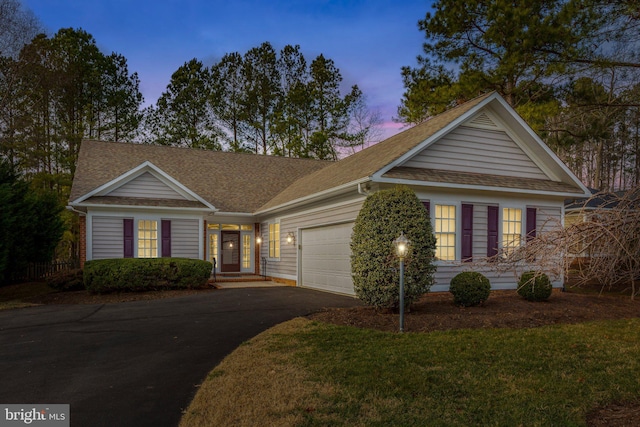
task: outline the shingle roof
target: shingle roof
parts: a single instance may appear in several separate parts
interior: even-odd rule
[[[391,178],[443,183],[519,189],[582,194],[582,190],[576,187],[563,182],[519,177],[508,177],[496,175],[428,169],[415,168],[411,167],[397,167],[382,175],[386,178]]]
[[[635,209],[640,205],[640,189],[636,188],[628,190],[624,190],[613,192],[606,192],[591,188],[588,189],[592,192],[592,197],[578,198],[565,200],[565,210],[570,211],[574,211],[604,209],[615,209],[622,203]]]
[[[378,173],[460,118],[495,93],[491,92],[473,99],[346,158],[336,162],[189,149],[162,146],[92,141],[84,141],[81,146],[78,163],[70,197],[73,201],[148,161],[222,212],[260,213],[321,192],[369,178]],[[395,167],[386,173],[383,177],[459,184],[583,194],[578,185],[548,180],[496,177],[489,175]],[[155,206],[159,201],[121,200],[94,196],[86,202],[109,204],[123,203],[144,206]]]
[[[492,92],[471,100],[391,137],[379,143],[354,154],[296,181],[275,197],[259,208],[260,212],[300,198],[361,179],[372,175],[399,158],[467,112],[494,93]]]
[[[128,206],[148,206],[159,207],[182,208],[189,208],[206,209],[207,207],[202,203],[198,201],[171,199],[141,198],[108,196],[94,196],[85,200],[84,202],[90,204]]]
[[[149,161],[176,180],[223,212],[240,212],[251,213],[293,182],[301,177],[312,173],[333,163],[324,161],[249,154],[244,154],[160,146],[87,140],[82,142],[79,154],[78,163],[70,195],[70,202],[111,181],[145,162]]]

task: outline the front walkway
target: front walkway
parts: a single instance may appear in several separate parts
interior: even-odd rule
[[[215,282],[214,285],[215,287],[220,289],[251,288],[276,287],[288,286],[287,285],[267,280],[266,281],[239,281],[237,282],[233,281]]]

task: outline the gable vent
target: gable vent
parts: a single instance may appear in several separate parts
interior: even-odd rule
[[[499,129],[499,127],[486,113],[482,112],[477,115],[471,120],[466,124],[472,126],[476,126],[486,128]]]

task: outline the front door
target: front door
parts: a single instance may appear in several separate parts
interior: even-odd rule
[[[221,231],[222,249],[220,271],[223,272],[240,272],[240,231]]]

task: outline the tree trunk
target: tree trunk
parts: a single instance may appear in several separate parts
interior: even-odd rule
[[[603,166],[603,155],[604,141],[600,140],[597,145],[596,152],[595,165],[594,182],[594,186],[599,190],[603,190],[603,182],[602,178]]]

